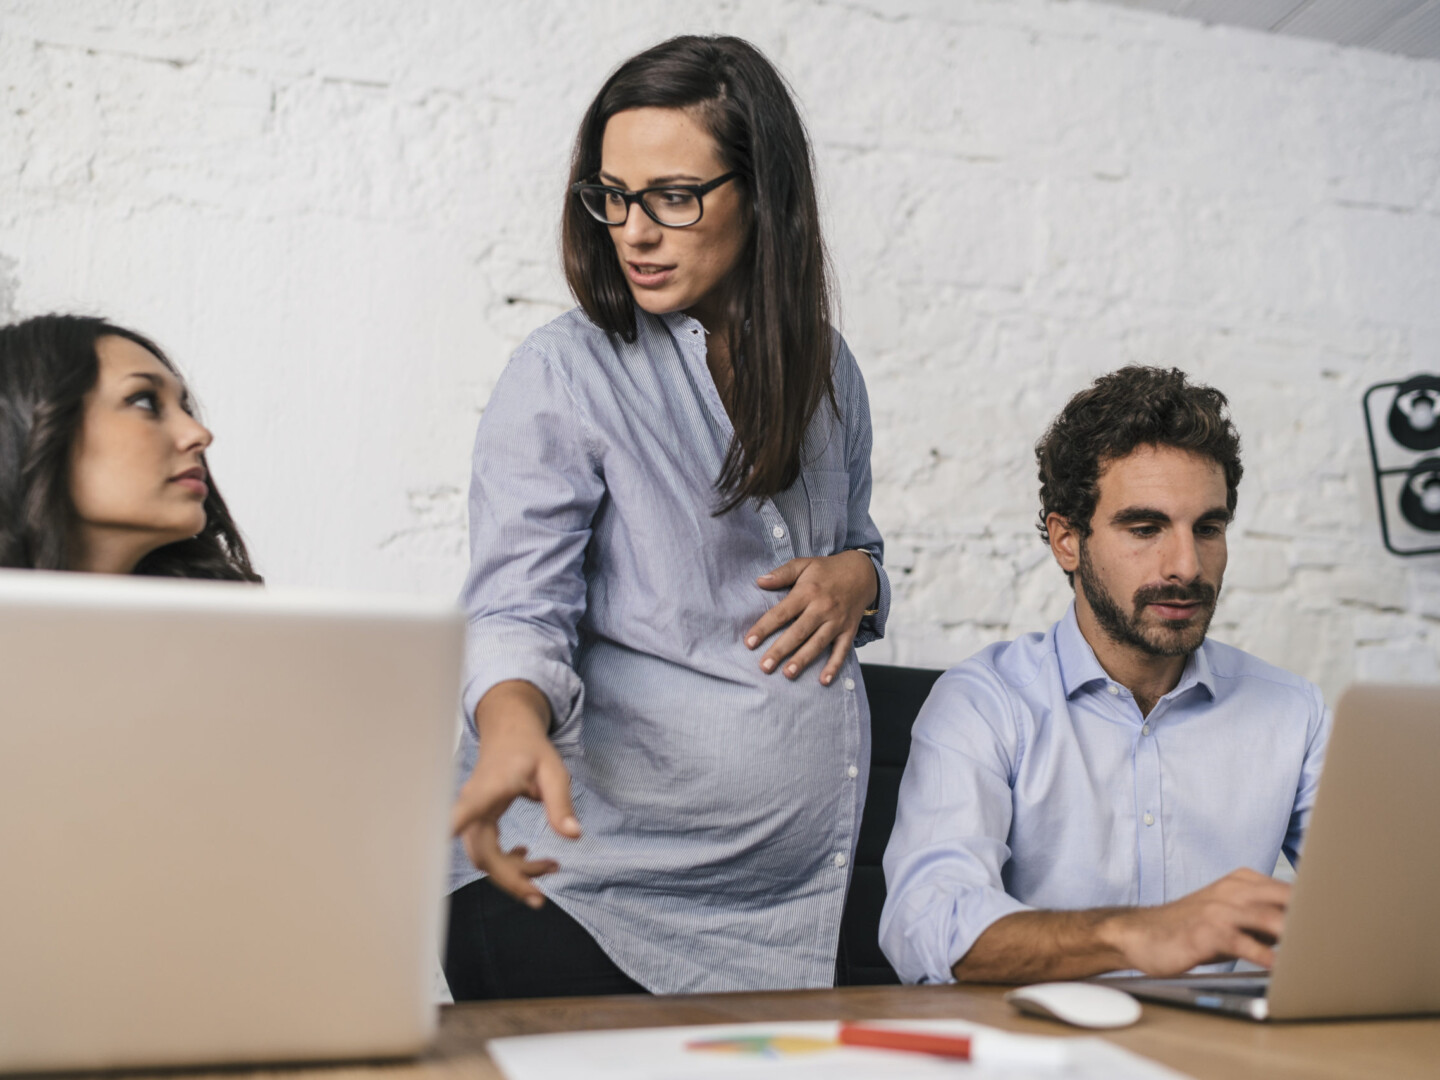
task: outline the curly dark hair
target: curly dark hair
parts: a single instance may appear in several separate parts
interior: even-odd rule
[[[95,345],[100,337],[119,336],[143,347],[179,377],[175,367],[155,343],[144,336],[95,317],[56,314],[41,316],[0,328],[0,567],[66,570],[77,516],[68,484],[71,452],[82,423],[85,397],[98,381],[100,367]],[[241,535],[211,477],[204,506],[206,525],[197,536],[162,546],[143,558],[133,572],[142,575],[259,582]]]
[[[1132,365],[1102,376],[1069,400],[1035,447],[1040,483],[1039,534],[1048,545],[1047,516],[1058,513],[1083,539],[1091,534],[1091,522],[1098,499],[1098,480],[1104,466],[1144,445],[1160,445],[1191,451],[1213,459],[1224,471],[1227,489],[1227,508],[1234,513],[1242,473],[1239,436],[1229,417],[1227,397],[1215,388],[1191,382],[1181,369]]]

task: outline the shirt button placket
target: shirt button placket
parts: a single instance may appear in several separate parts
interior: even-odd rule
[[[785,522],[774,502],[766,501],[760,508],[762,520],[771,538],[780,565],[795,557],[792,538]]]
[[[1137,796],[1140,812],[1140,834],[1138,838],[1140,895],[1139,900],[1142,905],[1162,904],[1167,899],[1165,881],[1161,778],[1157,739],[1150,736],[1151,723],[1142,724],[1135,748]]]

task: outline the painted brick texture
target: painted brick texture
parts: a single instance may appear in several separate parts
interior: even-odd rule
[[[582,2],[150,0],[0,0],[0,318],[60,309],[101,312],[157,336],[189,374],[218,438],[211,462],[263,569],[275,583],[452,593],[465,567],[464,494],[473,426],[510,351],[532,328],[571,305],[558,269],[556,225],[574,125],[607,71],[636,49],[681,30],[736,32],[760,44],[790,76],[813,132],[846,333],[870,384],[875,424],[875,515],[886,535],[896,596],[889,639],[866,649],[868,660],[947,666],[991,640],[1042,627],[1063,612],[1069,588],[1035,535],[1034,441],[1066,397],[1101,372],[1132,361],[1179,365],[1230,394],[1246,446],[1246,471],[1216,635],[1317,680],[1330,695],[1354,677],[1440,681],[1440,558],[1397,559],[1381,549],[1359,400],[1368,384],[1440,367],[1440,64],[1073,2],[1038,0],[726,0],[704,5],[625,0]]]

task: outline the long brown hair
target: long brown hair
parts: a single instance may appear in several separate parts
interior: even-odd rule
[[[782,77],[757,48],[736,37],[681,36],[665,41],[627,60],[607,80],[582,119],[572,158],[570,183],[592,180],[600,169],[605,124],[617,112],[644,107],[695,109],[708,128],[747,202],[751,233],[727,288],[727,331],[734,372],[731,407],[735,433],[716,481],[723,513],[747,499],[769,497],[791,486],[799,476],[805,432],[822,399],[834,406],[831,300],[827,258],[821,236],[810,145],[803,123]],[[607,229],[570,196],[562,218],[563,257],[569,288],[593,323],[631,343],[637,335],[635,304]]]
[[[67,570],[77,516],[68,483],[71,451],[83,421],[84,399],[100,377],[96,341],[103,336],[121,336],[144,348],[179,377],[174,366],[156,344],[140,334],[98,318],[68,315],[45,315],[0,328],[0,567]],[[206,526],[197,536],[159,547],[140,560],[134,574],[259,582],[243,540],[211,476],[205,502]]]

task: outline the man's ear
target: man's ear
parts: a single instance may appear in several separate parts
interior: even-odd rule
[[[1068,574],[1074,574],[1078,568],[1080,559],[1079,552],[1080,535],[1072,526],[1068,519],[1057,513],[1051,511],[1046,518],[1046,528],[1052,553],[1060,567]]]

